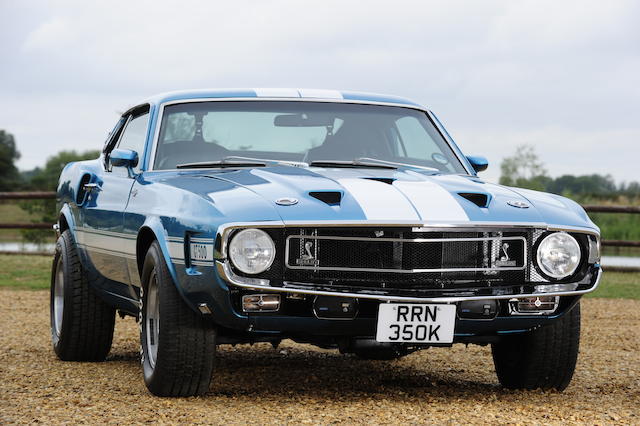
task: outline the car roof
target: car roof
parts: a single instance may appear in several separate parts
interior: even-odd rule
[[[205,89],[176,91],[158,94],[147,99],[137,104],[148,103],[157,105],[168,102],[193,99],[213,98],[238,99],[254,98],[258,99],[263,98],[278,98],[296,100],[309,99],[345,101],[352,101],[368,103],[387,103],[405,105],[415,107],[424,108],[422,106],[410,100],[394,96],[372,93],[317,89],[271,88],[254,88],[252,89]]]

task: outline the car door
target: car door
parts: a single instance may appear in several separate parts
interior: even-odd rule
[[[149,118],[149,109],[147,105],[132,111],[126,118],[126,123],[117,138],[105,148],[102,174],[96,179],[96,186],[91,192],[82,213],[83,244],[93,264],[100,273],[111,280],[130,285],[130,280],[127,264],[127,258],[135,258],[135,236],[128,235],[123,232],[123,214],[128,202],[135,175],[141,170],[139,164],[131,170],[124,167],[111,167],[109,160],[109,154],[114,148],[135,150],[141,156],[146,141]]]

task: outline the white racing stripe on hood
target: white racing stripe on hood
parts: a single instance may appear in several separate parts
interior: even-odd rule
[[[413,206],[405,196],[391,185],[374,180],[358,178],[346,178],[337,180],[354,198],[359,204],[367,219],[374,220],[419,220],[419,216]]]
[[[463,222],[469,221],[469,217],[453,195],[435,182],[423,181],[416,182],[412,181],[395,181],[392,186],[403,193],[411,202],[423,221]]]
[[[297,89],[289,88],[254,88],[257,97],[278,97],[295,98],[299,98],[300,95]]]
[[[299,94],[303,98],[313,98],[334,99],[343,99],[342,93],[336,90],[312,89],[298,89]]]

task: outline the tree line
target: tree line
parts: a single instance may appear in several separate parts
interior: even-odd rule
[[[551,177],[532,146],[528,145],[520,145],[512,156],[504,158],[500,165],[501,171],[500,184],[549,192],[580,200],[585,198],[616,199],[620,197],[631,199],[640,199],[640,181],[616,183],[611,175],[590,174],[584,175],[563,175],[555,178]],[[37,167],[32,170],[20,172],[14,163],[21,157],[12,134],[0,129],[0,191],[33,190],[56,190],[59,175],[66,164],[70,162],[97,158],[100,154],[98,150],[80,152],[74,151],[62,151],[48,159],[42,168]]]
[[[501,164],[501,174],[499,183],[504,185],[531,189],[563,195],[578,201],[597,199],[604,200],[616,200],[623,198],[630,200],[640,200],[640,182],[635,181],[629,182],[616,183],[611,175],[590,174],[577,176],[573,175],[564,175],[554,178],[548,175],[546,168],[531,145],[520,145],[513,156],[504,158]]]
[[[56,190],[60,174],[65,165],[71,162],[98,158],[100,151],[96,150],[90,150],[82,152],[78,152],[74,150],[66,151],[61,151],[55,155],[47,159],[43,167],[37,167],[31,170],[20,172],[14,163],[20,158],[20,153],[17,149],[14,136],[4,130],[0,130],[0,191],[18,191],[33,190],[52,191]]]
[[[0,191],[10,192],[15,191],[56,191],[59,177],[65,165],[71,162],[97,158],[101,153],[97,150],[92,150],[81,152],[73,151],[62,151],[47,159],[43,167],[37,167],[31,170],[20,172],[14,163],[21,157],[17,149],[15,139],[10,133],[0,129]],[[44,200],[28,200],[19,202],[20,208],[31,216],[36,222],[49,223],[54,223],[57,219],[55,200],[51,199]],[[23,239],[30,242],[41,243],[51,239],[52,233],[47,230],[21,230]]]

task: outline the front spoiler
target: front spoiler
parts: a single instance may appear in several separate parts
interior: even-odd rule
[[[228,261],[217,260],[216,265],[219,276],[230,284],[244,289],[315,295],[336,296],[402,302],[429,303],[453,303],[465,301],[495,299],[515,299],[542,296],[570,296],[581,295],[595,291],[599,284],[602,274],[602,268],[598,266],[595,282],[590,288],[581,290],[551,291],[530,292],[518,294],[500,294],[476,296],[458,296],[424,297],[402,296],[383,294],[381,290],[378,294],[375,290],[364,290],[360,292],[354,292],[337,290],[323,290],[312,288],[313,284],[301,283],[283,282],[283,286],[270,286],[268,280],[242,277],[234,273]],[[555,284],[547,283],[550,287]]]

